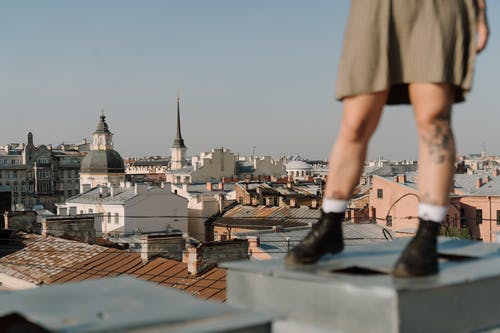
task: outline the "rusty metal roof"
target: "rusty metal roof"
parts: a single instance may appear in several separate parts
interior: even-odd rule
[[[0,244],[0,272],[29,282],[51,284],[104,278],[125,275],[129,275],[143,280],[147,280],[161,285],[180,289],[200,298],[218,301],[226,301],[226,273],[224,269],[214,268],[199,276],[191,276],[187,270],[187,264],[165,258],[156,258],[146,262],[142,261],[139,253],[134,253],[53,237],[44,238],[40,235],[20,233],[16,238],[7,243]]]
[[[172,260],[163,258],[156,258],[148,262],[143,262],[138,253],[131,253],[113,249],[109,249],[85,261],[64,269],[59,273],[51,277],[48,283],[62,283],[104,278],[105,277],[114,277],[122,275],[128,275],[162,285],[180,289],[200,298],[218,301],[225,301],[226,297],[226,273],[224,269],[214,268],[200,276],[194,276],[189,274],[187,270],[187,264]]]
[[[224,214],[214,222],[215,225],[226,226],[245,226],[251,228],[251,226],[257,227],[270,227],[278,225],[285,227],[295,227],[307,225],[312,222],[318,219],[320,215],[320,210],[306,207],[296,207],[296,208],[272,206],[270,207],[261,205],[257,206],[244,206],[238,205]]]
[[[54,237],[43,238],[41,235],[19,233],[8,242],[3,242],[0,246],[0,272],[32,283],[40,283],[47,277],[58,273],[65,268],[86,260],[106,250],[104,247],[77,242]]]

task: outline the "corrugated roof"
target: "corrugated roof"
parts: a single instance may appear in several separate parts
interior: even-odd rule
[[[19,278],[32,283],[39,283],[44,281],[48,277],[61,272],[64,268],[69,267],[86,260],[102,252],[106,251],[107,248],[53,237],[44,238],[39,235],[21,233],[9,242],[0,245],[0,273],[2,273]]]
[[[48,283],[62,283],[79,281],[124,275],[130,275],[134,277],[156,283],[160,285],[177,288],[203,299],[207,299],[219,301],[225,301],[226,297],[226,274],[224,269],[217,268],[213,268],[201,276],[194,276],[189,274],[187,270],[187,264],[169,259],[161,258],[156,258],[147,262],[143,262],[140,257],[140,254],[120,251],[121,250],[108,249],[108,250],[85,261],[73,266],[64,269],[56,275],[52,276]]]
[[[33,283],[44,283],[48,284],[78,281],[123,275],[129,275],[165,286],[181,289],[200,298],[218,301],[226,301],[226,273],[224,269],[214,268],[199,276],[193,276],[189,274],[185,263],[163,258],[156,258],[146,262],[142,261],[139,253],[127,252],[96,245],[91,245],[54,237],[44,238],[40,235],[19,233],[17,238],[8,243],[0,244],[0,272]]]
[[[500,177],[493,177],[491,173],[484,171],[478,171],[473,174],[455,174],[454,177],[455,183],[454,187],[457,193],[464,195],[483,195],[500,196]],[[414,179],[418,172],[406,172],[406,183],[401,185],[409,186],[414,189],[417,189],[417,184]],[[479,179],[483,179],[483,183],[481,187],[477,188],[475,183]],[[392,181],[394,177],[381,177],[390,181]],[[490,180],[486,182],[485,179],[489,175]]]
[[[294,227],[306,225],[317,220],[320,215],[320,210],[306,207],[298,207],[294,208],[286,207],[270,206],[270,207],[261,205],[257,206],[244,206],[238,205],[227,212],[221,217],[215,220],[214,224],[224,226],[229,225],[231,226],[263,228],[263,227],[270,228],[273,226]]]

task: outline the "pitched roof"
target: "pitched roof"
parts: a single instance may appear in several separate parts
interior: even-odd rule
[[[0,245],[0,272],[32,283],[41,283],[48,277],[61,272],[64,268],[69,267],[86,260],[102,252],[107,251],[105,247],[72,241],[50,236],[44,239],[41,235],[18,233],[13,239]]]
[[[187,270],[187,264],[164,258],[155,258],[147,262],[143,262],[139,253],[132,253],[96,245],[91,245],[54,237],[44,238],[40,235],[19,233],[16,238],[7,243],[0,244],[0,272],[29,282],[50,284],[55,283],[61,283],[126,275],[130,275],[143,280],[147,280],[161,285],[180,289],[200,298],[218,301],[226,301],[226,273],[224,269],[214,268],[199,276],[191,276]]]
[[[308,223],[315,221],[320,215],[320,209],[311,209],[307,207],[299,207],[293,208],[287,207],[271,206],[271,207],[260,205],[255,207],[253,206],[244,206],[238,205],[219,218],[214,223],[215,225],[226,226],[226,225],[243,227],[268,228],[279,225],[285,227],[294,227],[308,225]]]

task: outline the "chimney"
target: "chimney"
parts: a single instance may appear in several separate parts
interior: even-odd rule
[[[50,236],[58,237],[93,244],[95,243],[96,233],[94,225],[95,223],[95,215],[77,215],[73,216],[57,216],[43,217],[42,222],[41,233],[43,238]]]
[[[248,246],[248,251],[250,255],[255,252],[257,252],[259,251],[258,247],[260,246],[260,237],[258,236],[247,236]]]
[[[479,189],[482,185],[483,185],[482,180],[481,178],[477,179],[476,179],[475,183],[475,187]]]
[[[488,175],[484,177],[483,180],[483,184],[484,184],[488,183],[491,179],[489,175]]]
[[[396,179],[397,183],[404,184],[406,183],[406,174],[398,174],[396,177]]]
[[[113,197],[118,194],[119,194],[119,187],[115,185],[112,185],[110,188],[110,196]]]
[[[219,190],[224,190],[224,183],[223,182],[219,182],[218,187]]]
[[[213,184],[211,182],[207,182],[206,185],[206,189],[209,191],[213,191]]]
[[[140,184],[136,183],[135,185],[134,183],[134,190],[136,195],[142,194],[146,192],[148,188],[148,184],[143,184],[145,183]]]
[[[234,239],[227,241],[216,241],[201,243],[196,246],[191,246],[187,247],[184,257],[183,262],[187,262],[189,274],[196,276],[205,272],[219,263],[237,260],[248,259],[249,242],[245,239]]]
[[[313,209],[317,209],[318,207],[318,200],[316,199],[312,199],[311,202],[311,206],[309,206]]]
[[[182,233],[175,233],[171,234],[163,234],[145,235],[141,236],[141,260],[146,261],[155,256],[159,256],[170,259],[181,261],[182,259],[183,252],[185,248],[185,240],[182,236]]]
[[[290,199],[290,205],[289,203],[290,208],[295,208],[296,206],[296,199],[292,197]]]
[[[494,168],[496,169],[493,169],[492,173],[493,177],[498,177],[500,174],[500,170],[498,168]]]

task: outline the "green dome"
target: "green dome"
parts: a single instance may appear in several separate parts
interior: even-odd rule
[[[119,153],[114,150],[92,150],[85,156],[81,163],[81,167],[80,171],[83,173],[124,173],[125,171],[124,162],[122,158]]]

